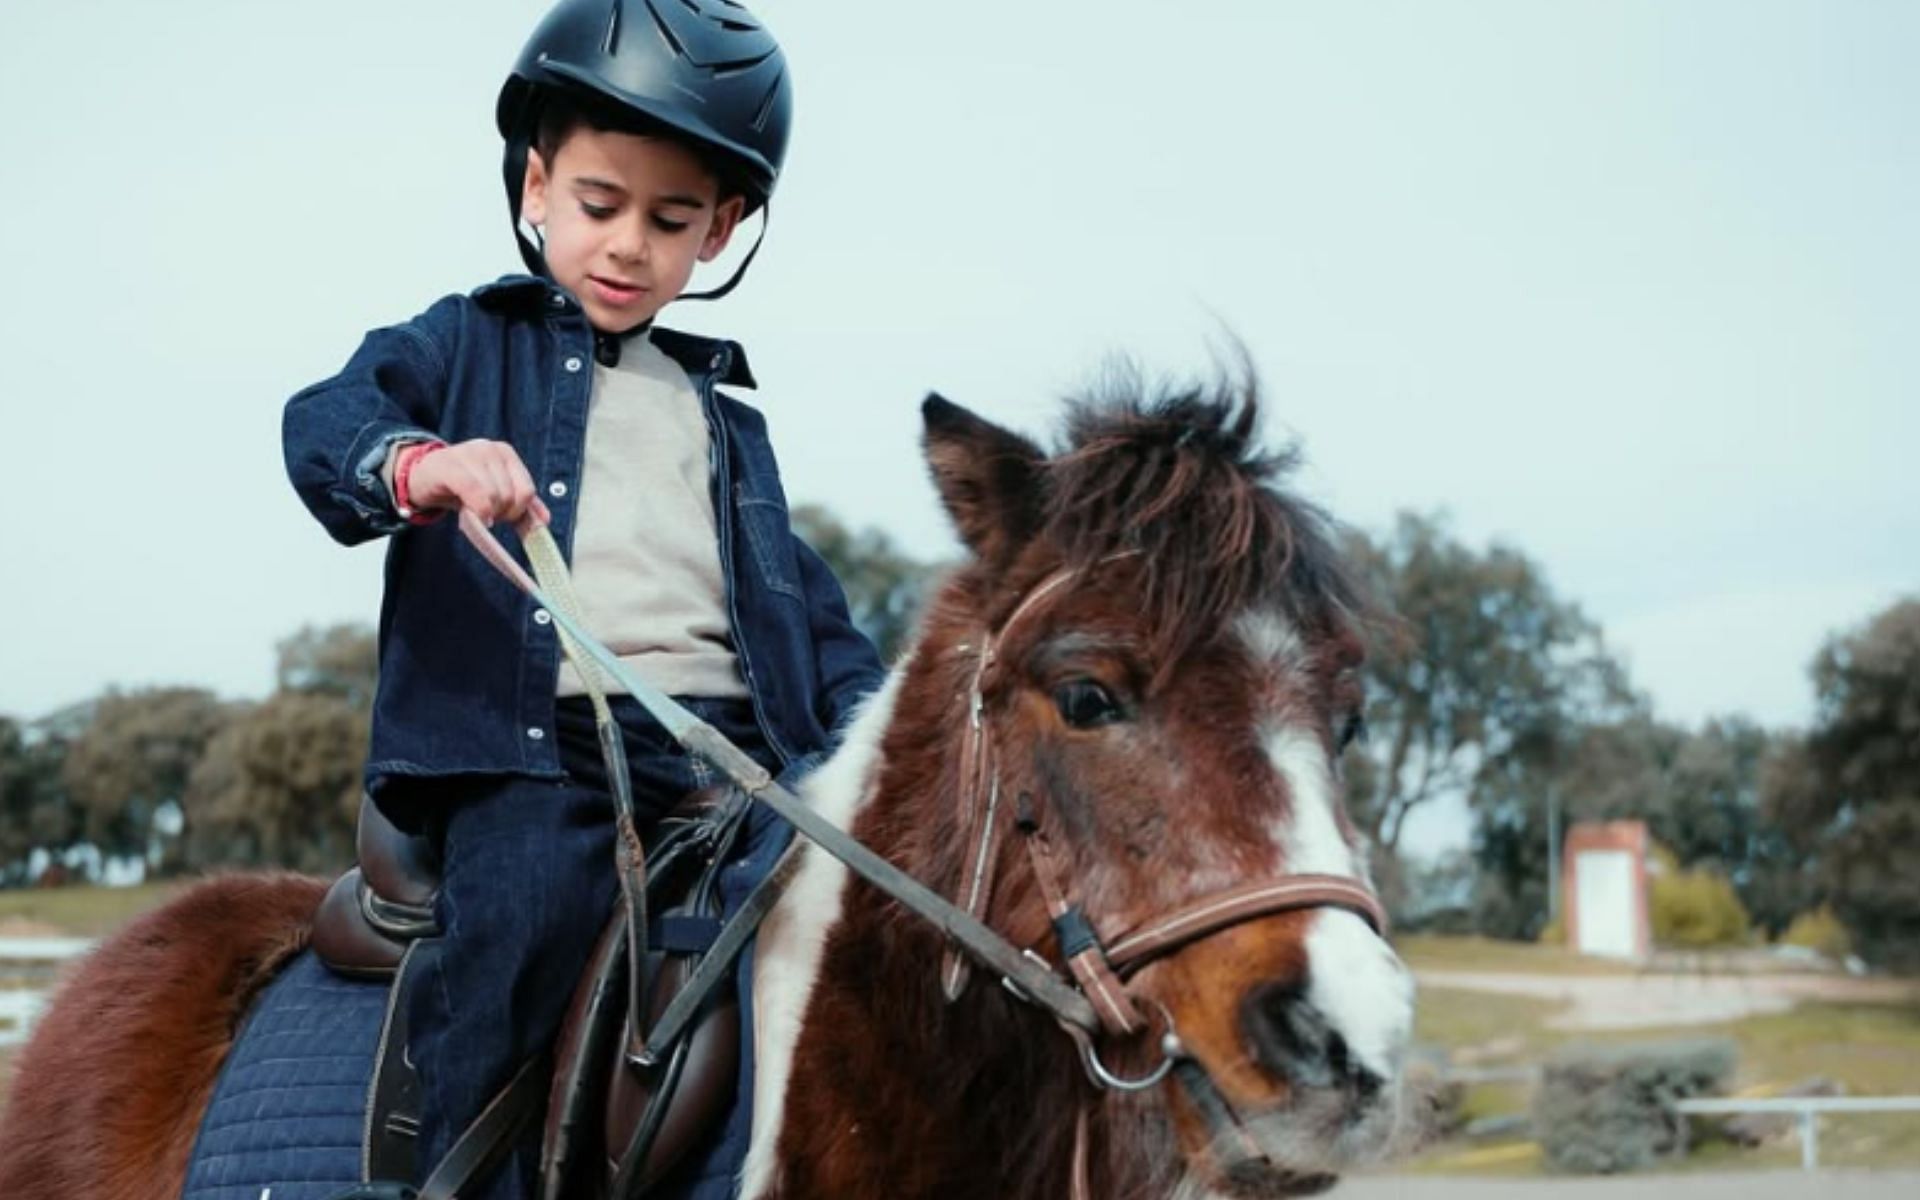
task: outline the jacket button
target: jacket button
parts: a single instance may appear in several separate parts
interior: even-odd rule
[[[565,370],[569,373],[577,373],[583,368],[583,360],[577,356],[571,356],[563,363]]]
[[[565,497],[568,493],[568,486],[564,480],[554,480],[549,484],[548,491],[550,496],[557,499]]]
[[[538,741],[543,740],[545,736],[544,730],[538,726],[528,728],[525,735],[531,740]]]
[[[544,608],[534,610],[533,619],[536,624],[543,626],[549,625],[552,620],[551,614]]]
[[[550,306],[556,309],[562,309],[566,308],[568,302],[565,296],[559,293],[555,293],[550,296]]]

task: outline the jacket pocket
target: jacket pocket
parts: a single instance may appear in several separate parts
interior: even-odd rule
[[[743,483],[735,483],[735,504],[751,555],[762,580],[770,590],[804,603],[797,560],[793,548],[788,511],[783,500],[759,492]]]

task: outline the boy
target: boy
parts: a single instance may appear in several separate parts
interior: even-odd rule
[[[714,386],[754,386],[739,347],[652,327],[653,318],[771,194],[785,154],[791,91],[781,50],[742,8],[719,0],[560,0],[529,41],[498,100],[510,211],[532,277],[511,277],[438,303],[410,323],[372,332],[339,375],[301,391],[287,405],[284,433],[289,473],[303,500],[335,539],[348,544],[391,533],[380,623],[381,667],[366,774],[370,797],[400,825],[438,838],[444,853],[438,943],[407,971],[409,1048],[426,1094],[418,1160],[425,1175],[522,1062],[550,1040],[616,893],[611,807],[591,712],[547,614],[493,574],[443,514],[464,507],[486,520],[544,520],[569,555],[587,622],[625,660],[790,782],[817,762],[852,705],[879,681],[881,668],[825,564],[793,536],[763,418]],[[616,697],[641,820],[657,816],[711,779],[629,697]],[[489,1197],[530,1195],[534,1163],[526,1155],[489,1184]]]

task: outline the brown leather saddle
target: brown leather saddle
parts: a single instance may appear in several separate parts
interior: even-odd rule
[[[667,1175],[726,1109],[736,1086],[741,1038],[737,1000],[730,987],[717,987],[678,1037],[646,1065],[629,1059],[627,906],[623,900],[604,930],[574,994],[554,1050],[541,1157],[543,1199],[634,1200]],[[429,841],[397,830],[372,803],[362,803],[357,836],[358,866],[337,879],[315,916],[312,946],[329,968],[349,977],[390,982],[392,992],[380,1041],[363,1152],[363,1180],[416,1179],[420,1086],[406,1055],[405,1006],[397,1002],[415,943],[438,933],[433,914],[441,867]],[[729,788],[711,788],[691,795],[650,833],[647,849],[647,920],[640,1008],[656,1023],[711,949],[721,926],[718,875],[744,822],[746,799]]]

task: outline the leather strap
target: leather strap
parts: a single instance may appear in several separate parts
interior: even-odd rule
[[[418,1190],[419,1200],[458,1200],[474,1184],[496,1168],[537,1113],[545,1094],[551,1068],[551,1052],[543,1051],[526,1061],[454,1144]]]
[[[1243,886],[1212,895],[1170,915],[1159,917],[1114,941],[1106,953],[1114,969],[1126,975],[1158,957],[1219,930],[1265,915],[1312,908],[1333,907],[1356,913],[1383,937],[1389,928],[1386,913],[1372,890],[1356,880],[1338,876],[1302,874]]]

